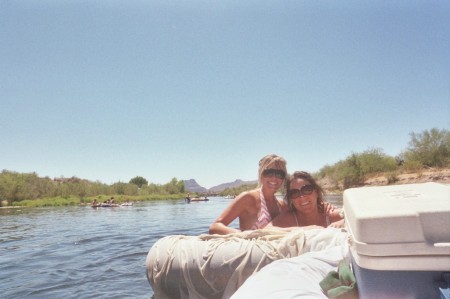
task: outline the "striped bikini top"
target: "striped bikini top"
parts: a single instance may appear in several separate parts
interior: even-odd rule
[[[261,188],[259,191],[260,194],[261,208],[258,214],[257,219],[257,220],[253,225],[251,229],[253,230],[263,228],[269,223],[271,222],[272,218],[268,210],[266,202]],[[279,212],[281,212],[281,207],[278,205]],[[275,200],[277,200],[276,197]]]

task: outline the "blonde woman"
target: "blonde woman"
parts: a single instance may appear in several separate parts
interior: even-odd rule
[[[286,209],[286,205],[283,201],[276,198],[275,194],[283,185],[287,174],[286,163],[285,159],[275,154],[269,154],[261,159],[259,163],[258,188],[253,190],[244,192],[238,195],[233,201],[221,214],[209,228],[209,234],[227,234],[247,230],[252,230],[265,227],[270,221]],[[232,228],[227,226],[237,218],[239,218],[239,229]]]

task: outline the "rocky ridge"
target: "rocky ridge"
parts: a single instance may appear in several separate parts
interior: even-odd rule
[[[208,193],[206,192],[213,193],[218,193],[223,191],[226,189],[231,188],[235,188],[239,187],[243,185],[255,184],[258,182],[256,181],[245,181],[238,179],[232,182],[224,183],[207,189],[201,186],[197,183],[195,179],[191,179],[187,180],[184,180],[185,188],[186,192]]]

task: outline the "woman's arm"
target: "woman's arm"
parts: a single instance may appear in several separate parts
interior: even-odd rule
[[[266,227],[267,227],[288,228],[296,226],[295,220],[292,215],[293,214],[289,211],[287,210],[282,212],[271,221]]]
[[[232,202],[211,225],[209,229],[209,234],[227,234],[231,233],[240,232],[241,230],[227,226],[237,218],[240,218],[240,226],[244,222],[248,221],[248,219],[241,219],[248,217],[249,213],[248,214],[249,207],[252,203],[253,197],[250,192],[244,192],[237,196]]]
[[[209,234],[218,234],[223,235],[238,232],[241,230],[233,228],[229,227],[223,223],[218,220],[217,220],[210,226],[209,230]]]

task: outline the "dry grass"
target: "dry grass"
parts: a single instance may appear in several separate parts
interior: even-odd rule
[[[424,169],[424,170],[413,172],[402,172],[382,173],[374,175],[368,178],[365,182],[365,186],[382,186],[396,184],[407,184],[431,182],[436,182],[446,184],[450,184],[450,169]],[[327,194],[335,194],[342,193],[343,189],[342,185],[335,182],[328,178],[325,178],[318,181]]]
[[[393,174],[389,173],[381,174],[374,176],[366,180],[365,183],[367,185],[375,185],[402,184],[420,183],[429,182],[436,182],[450,184],[450,169],[428,169],[417,172],[408,172]]]

